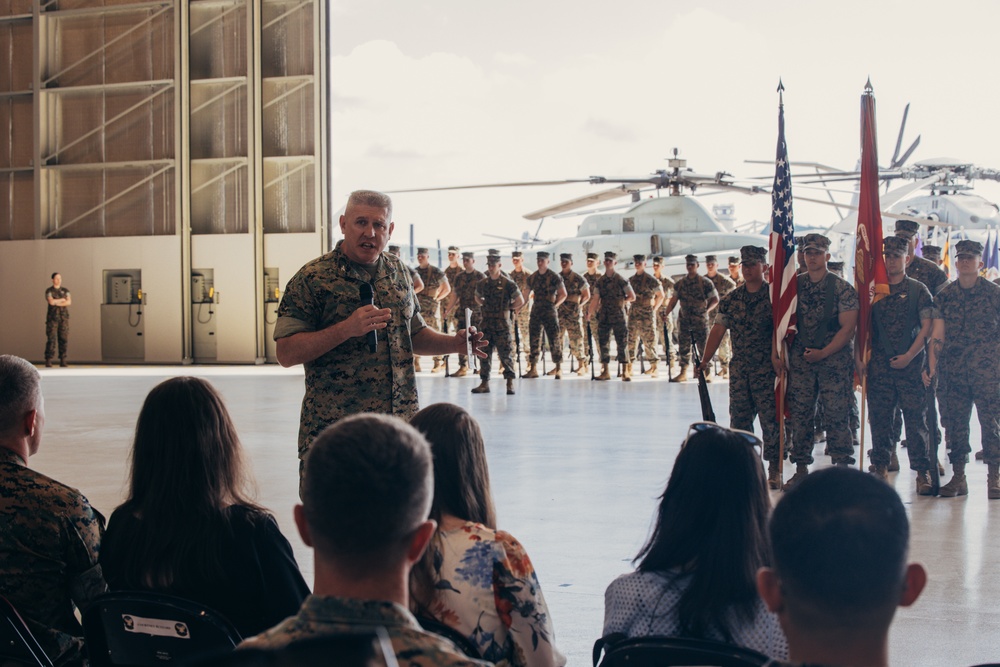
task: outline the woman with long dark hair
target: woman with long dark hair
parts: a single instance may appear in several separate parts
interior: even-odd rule
[[[215,609],[229,619],[243,636],[255,635],[296,613],[308,592],[287,539],[282,535],[272,515],[255,503],[248,489],[252,484],[238,435],[220,395],[207,381],[192,377],[176,377],[160,383],[147,395],[137,422],[131,458],[128,499],[114,511],[101,545],[99,561],[110,589],[154,591],[192,599]]]
[[[787,658],[787,643],[775,616],[766,610],[755,589],[757,569],[770,564],[771,556],[766,530],[770,506],[759,450],[761,443],[753,434],[727,429],[711,423],[693,424],[677,458],[661,500],[653,532],[636,557],[637,571],[619,577],[606,589],[604,635],[621,632],[628,636],[679,636],[717,640],[740,645],[779,659]]]
[[[534,569],[522,545],[508,533],[497,529],[484,442],[478,423],[466,410],[452,404],[438,403],[423,409],[411,419],[411,424],[426,437],[431,446],[434,469],[434,495],[430,516],[438,522],[438,529],[422,560],[413,570],[411,576],[411,605],[419,616],[431,617],[459,631],[475,645],[484,659],[493,662],[505,661],[512,666],[557,667],[565,664],[565,657],[555,648],[551,619]]]

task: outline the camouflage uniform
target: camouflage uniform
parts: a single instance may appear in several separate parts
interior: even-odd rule
[[[787,398],[791,415],[794,445],[789,460],[796,464],[811,464],[817,399],[821,402],[827,416],[827,445],[834,463],[853,463],[853,442],[849,419],[853,390],[853,345],[850,341],[842,349],[821,361],[812,363],[805,361],[803,355],[806,347],[820,349],[831,342],[839,329],[838,317],[840,313],[859,310],[858,294],[853,286],[829,271],[823,279],[814,284],[807,273],[798,275],[797,333],[790,353]],[[832,292],[829,321],[824,320],[826,309],[826,294],[828,290]]]
[[[907,353],[921,326],[921,319],[932,319],[936,317],[933,301],[927,288],[916,280],[905,278],[900,284],[890,284],[890,293],[872,306],[872,330],[871,357],[867,371],[867,399],[872,437],[871,462],[877,467],[889,467],[893,447],[893,416],[898,407],[902,411],[906,426],[907,449],[911,470],[924,471],[929,469],[925,390],[921,377],[924,355],[922,350],[903,370],[890,368],[890,358]]]
[[[975,404],[981,426],[984,461],[988,464],[1000,464],[1000,287],[980,277],[974,286],[966,291],[957,280],[946,285],[934,300],[944,322],[944,348],[940,356],[939,369],[940,382],[938,395],[947,444],[950,449],[949,458],[953,464],[965,464],[969,450],[971,408]]]
[[[707,340],[708,324],[707,303],[713,296],[717,298],[718,294],[711,280],[704,276],[699,275],[692,277],[687,275],[675,284],[674,291],[680,305],[680,313],[678,319],[679,336],[678,341],[678,355],[682,366],[688,366],[691,353],[691,338],[693,333],[699,349],[703,351]]]
[[[656,294],[662,291],[661,283],[650,272],[632,275],[628,281],[636,295],[636,299],[631,305],[628,316],[628,338],[629,342],[628,361],[631,362],[638,358],[638,346],[641,339],[644,350],[644,356],[647,361],[657,360],[655,324],[652,303]]]
[[[752,432],[754,418],[758,417],[761,427],[764,459],[773,463],[779,460],[779,435],[775,397],[775,374],[771,359],[773,321],[768,283],[764,283],[756,293],[749,292],[745,285],[741,285],[720,301],[715,323],[726,327],[732,335],[733,352],[730,370],[729,394],[730,427]]]
[[[588,285],[587,281],[577,273],[571,272],[559,274],[567,290],[567,299],[557,308],[559,329],[556,346],[562,350],[564,340],[568,336],[570,352],[581,364],[585,363],[586,357],[584,350],[583,330],[581,322],[581,307],[579,301],[582,289]],[[569,299],[575,296],[578,300],[574,302]]]
[[[435,296],[444,279],[445,275],[440,269],[432,265],[428,264],[427,268],[417,267],[416,272],[424,283],[424,289],[417,296],[421,313],[426,325],[436,331],[441,331],[441,326],[439,309],[440,304]],[[442,356],[433,357],[436,366],[441,360]]]
[[[362,282],[373,285],[375,306],[392,310],[392,317],[386,328],[378,331],[379,344],[375,354],[369,353],[365,336],[350,338],[314,360],[305,363],[305,395],[302,404],[298,442],[300,460],[304,458],[314,438],[328,425],[346,416],[366,412],[387,413],[407,419],[418,411],[411,337],[425,327],[406,267],[397,257],[383,252],[377,263],[374,279],[361,265],[353,263],[341,250],[341,240],[334,250],[302,267],[289,282],[279,306],[274,335],[275,340],[302,332],[319,331],[349,318],[361,305],[359,290]]]
[[[298,640],[362,631],[378,626],[385,628],[396,654],[396,660],[401,667],[485,667],[493,664],[466,657],[452,642],[438,635],[424,631],[410,611],[398,604],[386,601],[361,600],[328,596],[309,595],[297,615],[289,618],[273,628],[242,642],[238,648],[273,649],[282,648]]]
[[[592,346],[598,345],[598,329],[596,317],[584,322],[584,325],[589,331]],[[589,286],[591,296],[592,300],[596,292],[596,283],[602,274],[598,272],[591,275],[588,271],[580,275],[586,280]],[[595,359],[591,361],[596,361],[596,356],[599,352],[595,350]],[[588,331],[584,331],[585,338]]]
[[[610,338],[613,330],[617,352],[617,359],[619,363],[627,363],[628,337],[628,331],[625,308],[627,282],[620,274],[616,273],[610,276],[601,275],[595,283],[595,290],[600,296],[600,308],[596,315],[600,358],[603,364],[610,364]]]
[[[737,285],[731,278],[721,273],[717,272],[715,276],[709,277],[718,292],[720,301],[735,289]],[[729,331],[720,342],[717,355],[724,373],[728,370],[732,354]]]
[[[5,448],[0,449],[0,592],[19,612],[50,659],[57,664],[81,664],[82,629],[74,614],[76,608],[82,609],[108,589],[97,560],[105,520],[79,492],[28,468],[20,456]]]
[[[530,349],[529,363],[533,364],[537,362],[542,350],[542,333],[543,329],[548,339],[553,362],[558,365],[562,360],[562,351],[558,336],[559,328],[557,315],[553,300],[564,280],[555,272],[549,269],[543,274],[536,272],[530,275],[527,280],[528,287],[534,294],[534,302],[531,310],[529,323]]]
[[[45,351],[45,361],[50,361],[55,357],[58,345],[58,354],[61,361],[66,359],[68,348],[69,313],[68,306],[61,306],[47,305],[46,330],[47,341]],[[45,290],[46,301],[50,297],[56,300],[69,297],[70,291],[64,287],[55,288],[51,286]]]
[[[516,375],[513,370],[516,366],[513,359],[514,343],[510,313],[511,306],[521,294],[513,281],[501,275],[498,279],[494,280],[488,276],[476,285],[476,295],[484,301],[482,308],[481,329],[489,343],[485,349],[486,357],[480,360],[480,378],[485,381],[490,379],[493,350],[496,349],[505,379],[515,379]]]
[[[669,355],[666,360],[669,366],[675,356],[671,341],[670,347],[663,339],[664,335],[664,328],[666,331],[666,335],[672,337],[674,334],[674,324],[673,319],[670,315],[666,314],[666,304],[671,297],[671,291],[674,287],[675,283],[672,279],[666,276],[659,278],[664,294],[664,300],[656,314],[656,339],[658,344],[663,345],[664,349],[669,351]]]
[[[518,329],[520,338],[523,347],[524,342],[529,340],[529,329],[531,306],[528,299],[530,289],[527,282],[532,273],[523,269],[520,271],[510,271],[509,278],[514,281],[525,300],[524,305],[516,315],[515,324]]]
[[[479,327],[481,318],[481,308],[475,300],[476,285],[486,277],[481,271],[475,270],[468,272],[463,270],[452,280],[452,288],[458,301],[458,305],[453,315],[455,322],[455,331],[466,328],[465,309],[469,308],[472,312],[470,319],[471,326]],[[468,364],[467,354],[459,354],[459,360],[460,368]]]
[[[907,276],[924,284],[932,296],[936,295],[949,281],[947,274],[934,262],[927,259],[915,256],[906,269]],[[942,438],[942,434],[939,422],[936,401],[930,401],[927,405],[926,423],[931,435],[934,439],[934,444],[940,445]],[[894,417],[893,434],[894,442],[899,442],[901,421],[898,409]]]

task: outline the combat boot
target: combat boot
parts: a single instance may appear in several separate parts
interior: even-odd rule
[[[437,373],[442,371],[445,365],[439,359],[435,359],[433,366],[430,373]]]
[[[461,365],[454,374],[452,373],[451,377],[463,377],[468,375],[468,365]]]
[[[930,475],[928,471],[918,471],[916,479],[916,491],[918,495],[925,496],[933,495],[933,487],[930,479]]]
[[[624,371],[622,377],[623,382],[631,382],[632,367],[632,363],[628,361],[625,365]]]
[[[562,378],[561,368],[561,364],[557,363],[551,374],[554,374],[554,379],[559,380]]]
[[[875,477],[883,481],[888,483],[888,470],[887,466],[881,465],[871,465],[870,468],[870,473]]]
[[[601,381],[607,381],[611,379],[609,371],[608,364],[602,362],[602,370],[601,374],[594,379]]]
[[[521,377],[529,379],[534,379],[539,377],[536,366],[536,362],[529,362],[529,370]]]
[[[589,365],[586,358],[583,357],[579,359],[579,366],[577,370],[577,375],[582,376],[586,375],[589,371]]]
[[[719,377],[722,379],[729,379],[729,367],[728,363],[720,362],[720,366]]]
[[[49,368],[53,367],[53,364],[51,359],[46,359],[45,362],[45,367]]]
[[[988,464],[988,479],[987,483],[988,489],[988,499],[1000,499],[1000,464]]]
[[[557,363],[554,368],[546,373],[547,376],[554,376],[558,374],[559,374],[559,366]]]
[[[650,377],[654,378],[658,378],[658,360],[653,360],[650,365],[649,372]]]
[[[800,482],[808,476],[809,472],[807,464],[800,463],[796,465],[796,471],[792,477],[786,482],[784,484],[782,488],[785,491],[789,491]]]
[[[670,378],[669,382],[675,383],[686,382],[687,378],[688,365],[682,363],[679,367],[678,375]]]
[[[60,361],[59,366],[62,367],[68,367],[68,364],[65,358],[61,358]]]
[[[968,495],[968,486],[965,471],[965,463],[953,464],[953,477],[948,483],[940,487],[939,494],[942,497],[955,497]]]
[[[477,394],[481,394],[490,393],[489,382],[488,380],[482,380],[480,385],[472,389],[470,393]]]
[[[768,478],[767,485],[769,490],[777,490],[781,489],[781,476],[780,467],[778,462],[770,462],[768,465]]]
[[[894,449],[891,454],[890,462],[887,467],[887,472],[897,472],[900,470],[900,466],[898,457],[897,453]]]
[[[415,356],[413,358],[414,371],[417,372],[421,372],[421,367],[419,357]]]
[[[712,368],[710,364],[706,369],[703,374],[706,383],[712,383],[713,381]],[[697,369],[696,367],[694,375],[697,376]]]
[[[514,387],[513,386],[513,382],[514,382],[512,378],[508,378],[506,381],[506,395],[515,395]]]

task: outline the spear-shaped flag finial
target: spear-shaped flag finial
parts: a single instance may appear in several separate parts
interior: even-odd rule
[[[870,94],[873,93],[873,87],[870,80],[870,76],[869,76],[865,86],[864,90],[866,94]]]
[[[779,105],[783,107],[783,93],[784,89],[783,82],[779,76],[779,82],[776,93],[777,91],[779,94]]]

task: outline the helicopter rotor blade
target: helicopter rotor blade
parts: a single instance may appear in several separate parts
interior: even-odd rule
[[[900,159],[898,163],[894,163],[891,168],[898,168],[902,166],[908,159],[919,145],[921,138],[920,134],[915,140],[903,155]]]
[[[893,155],[890,161],[890,168],[894,168],[898,167],[900,163],[896,161],[898,159],[901,147],[910,105],[908,102],[905,107]]]
[[[384,191],[389,194],[458,190],[473,189],[515,187],[536,186],[547,186],[580,183],[599,183],[603,181],[590,178],[588,179],[571,179],[548,181],[540,181],[518,182],[486,184],[480,184],[457,186],[435,187]]]
[[[522,217],[529,220],[536,220],[556,214],[574,210],[583,206],[591,204],[596,204],[600,202],[624,196],[630,196],[633,189],[629,189],[624,184],[620,186],[576,198],[526,214]]]

